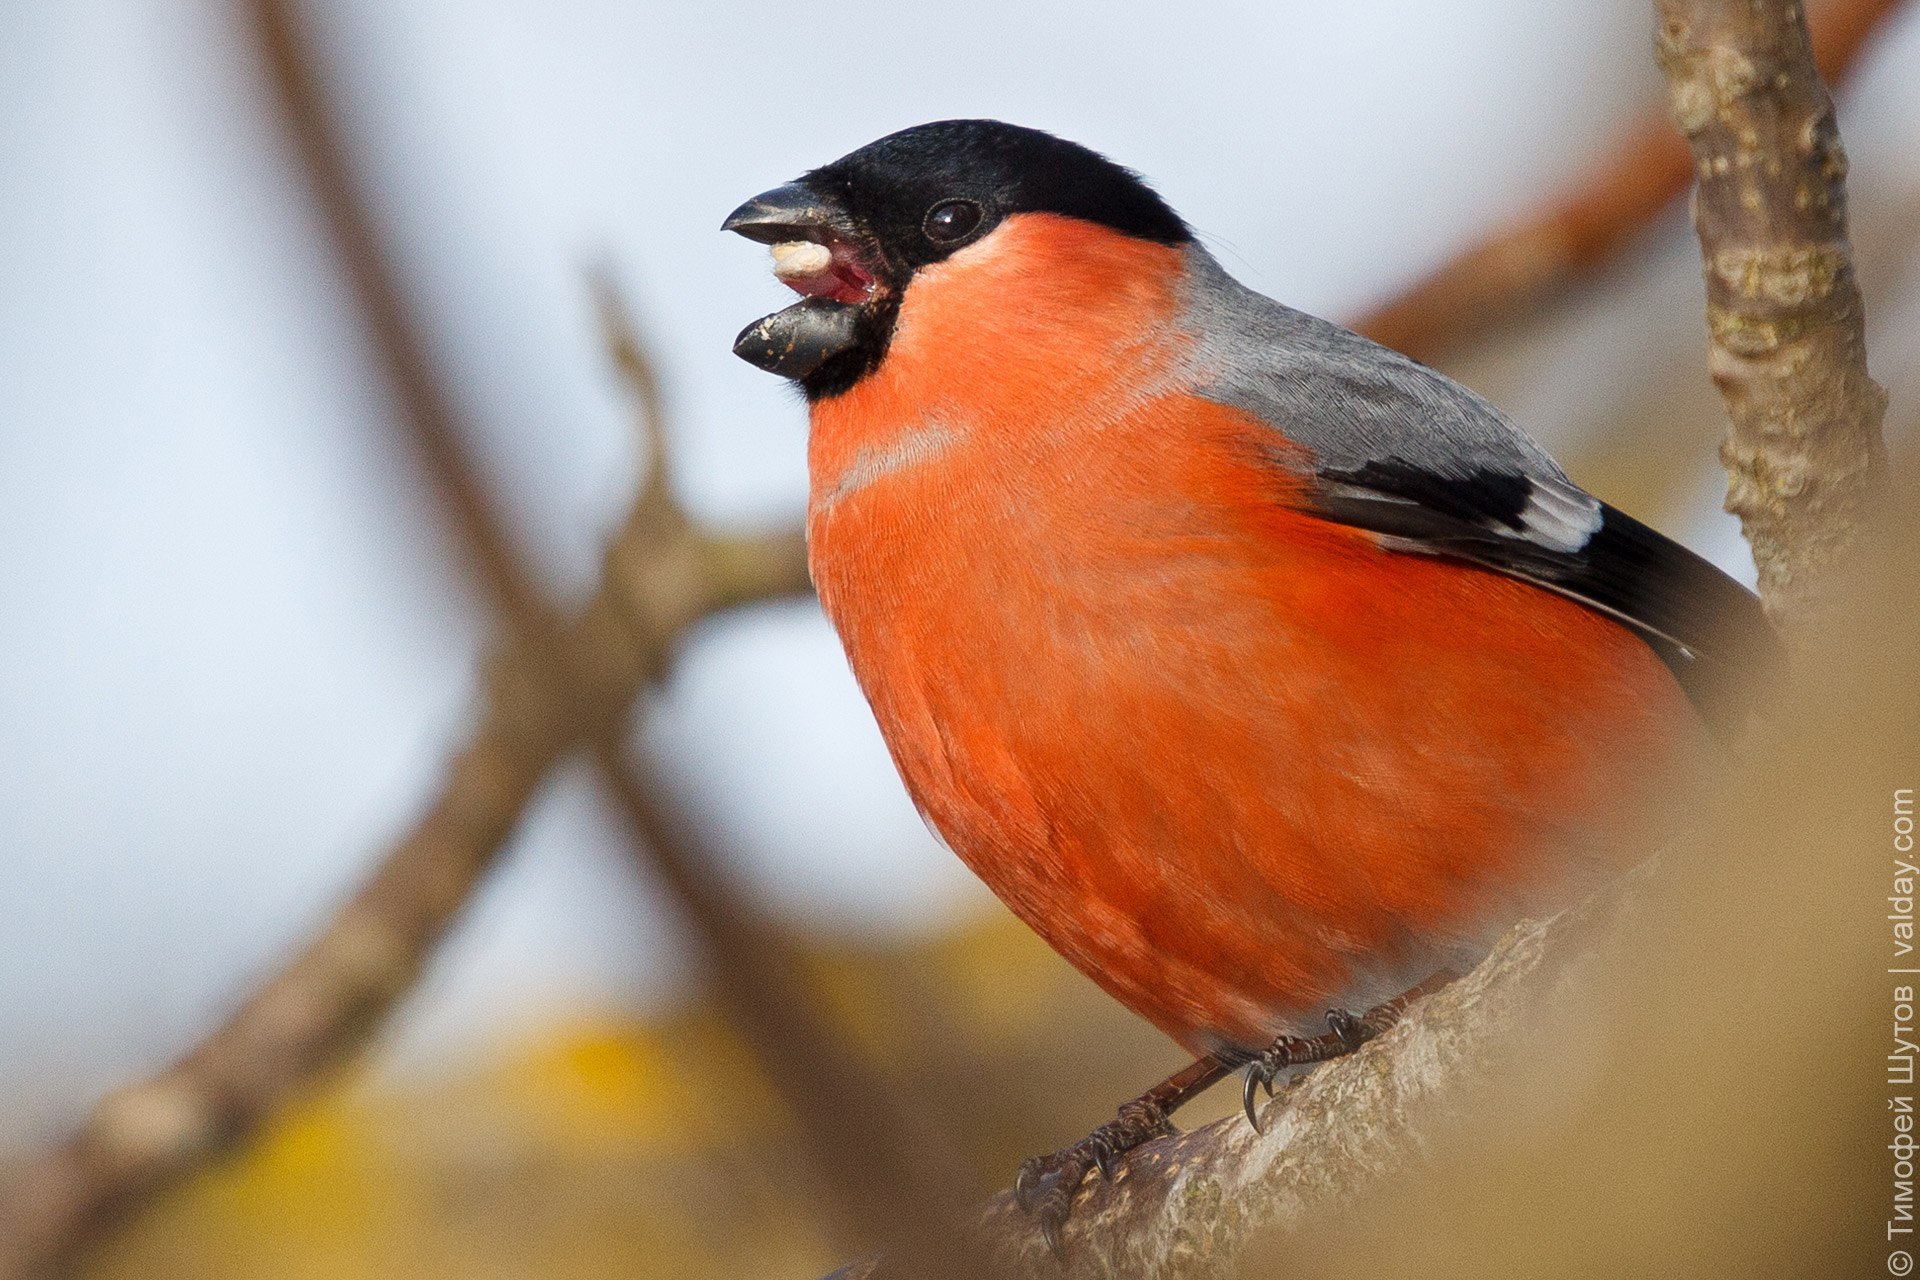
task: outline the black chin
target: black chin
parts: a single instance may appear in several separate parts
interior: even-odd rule
[[[804,381],[836,357],[854,350],[862,342],[861,306],[821,297],[810,297],[755,322],[740,333],[733,346],[734,353],[756,367],[794,381]]]

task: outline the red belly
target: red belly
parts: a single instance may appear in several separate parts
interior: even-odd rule
[[[1315,1032],[1328,1005],[1361,1007],[1474,954],[1519,916],[1550,909],[1632,855],[1624,836],[1637,794],[1694,729],[1691,713],[1671,676],[1638,638],[1590,610],[1494,573],[1381,549],[1372,537],[1292,509],[1287,475],[1259,451],[1270,430],[1217,405],[1171,398],[1149,402],[1092,432],[1065,426],[1004,449],[977,432],[943,431],[892,469],[870,466],[848,487],[848,456],[816,422],[811,552],[815,580],[905,781],[926,819],[1017,915],[1105,989],[1189,1048],[1261,1047],[1279,1032]]]

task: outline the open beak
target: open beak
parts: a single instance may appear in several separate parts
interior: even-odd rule
[[[801,380],[858,343],[861,311],[877,289],[876,278],[855,249],[860,233],[843,210],[800,183],[791,183],[759,195],[739,206],[723,223],[721,228],[773,247],[775,275],[801,295],[802,301],[749,325],[734,342],[735,353],[755,366],[791,379]]]

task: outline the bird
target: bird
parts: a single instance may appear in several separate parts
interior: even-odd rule
[[[1746,718],[1743,675],[1776,644],[1755,596],[1696,554],[1579,488],[1537,442],[1485,399],[1428,366],[1239,284],[1142,176],[1083,146],[1036,129],[974,118],[926,123],[891,134],[739,205],[722,228],[771,247],[775,275],[801,298],[741,332],[735,354],[796,384],[808,404],[808,560],[816,590],[910,795],[929,827],[1028,926],[1095,983],[1195,1055],[1194,1065],[1124,1106],[1084,1140],[1023,1164],[1014,1188],[1055,1245],[1078,1187],[1170,1127],[1174,1107],[1242,1068],[1246,1114],[1279,1072],[1357,1048],[1437,983],[1475,963],[1515,920],[1556,910],[1645,857],[1648,816],[1661,783],[1713,758]]]

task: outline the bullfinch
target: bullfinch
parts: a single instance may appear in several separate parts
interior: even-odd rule
[[[1027,1163],[1015,1187],[1054,1240],[1082,1179],[1169,1127],[1168,1112],[1196,1091],[1245,1066],[1245,1102],[1279,1070],[1353,1048],[1384,1027],[1427,978],[1468,967],[1519,917],[1551,911],[1645,855],[1638,801],[1739,720],[1734,673],[1773,642],[1756,598],[1705,561],[1575,486],[1540,446],[1487,401],[1429,367],[1238,284],[1141,177],[1086,148],[1030,128],[958,119],[899,131],[741,205],[723,227],[772,246],[775,274],[803,297],[740,334],[737,354],[798,384],[810,407],[808,557],[814,583],[911,796],[933,831],[1028,925],[1086,975],[1200,1059],[1078,1144]]]

